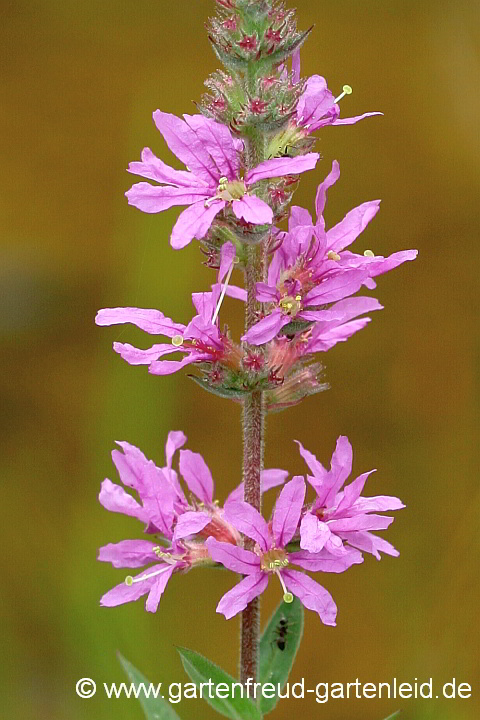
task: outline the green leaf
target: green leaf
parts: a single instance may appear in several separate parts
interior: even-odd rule
[[[274,683],[276,691],[283,688],[287,680],[297,652],[303,632],[303,605],[295,596],[293,601],[290,605],[282,601],[270,619],[261,637],[260,646],[259,682],[264,683]],[[261,712],[265,714],[273,710],[279,700],[277,695],[271,698],[262,696],[260,702]]]
[[[399,710],[384,719],[387,720],[393,720],[393,719],[398,717],[399,716],[401,711]]]
[[[262,715],[256,706],[246,695],[242,697],[243,685],[237,680],[206,658],[194,651],[180,647],[178,649],[184,669],[194,683],[198,686],[202,683],[213,683],[212,689],[203,687],[203,699],[210,704],[213,709],[232,720],[262,720]],[[213,690],[213,686],[218,686],[222,683],[222,688],[217,688],[222,695],[227,697],[218,697]]]
[[[194,375],[189,375],[187,376],[205,390],[220,397],[225,398],[232,399],[236,401],[242,401],[243,399],[250,391],[240,390],[233,388],[225,388],[221,386],[212,386],[204,379]]]
[[[170,703],[162,697],[146,697],[146,693],[141,692],[138,697],[147,720],[181,720],[179,716],[173,709]],[[118,652],[118,658],[131,682],[137,686],[142,683],[147,691],[151,683],[130,663]]]

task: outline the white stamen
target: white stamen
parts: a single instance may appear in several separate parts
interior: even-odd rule
[[[127,576],[125,579],[125,583],[128,587],[136,583],[141,582],[152,577],[159,575],[169,569],[168,565],[167,567],[162,567],[161,569],[143,576],[134,578],[131,576]]]
[[[334,101],[335,105],[337,103],[346,95],[352,94],[353,91],[351,86],[347,85],[343,85],[343,91]]]
[[[225,296],[228,285],[233,269],[235,263],[235,259],[234,259],[227,274],[227,276],[223,285],[222,291],[217,304],[216,308],[212,317],[212,324],[214,324],[216,320],[222,304],[223,300]]]
[[[279,570],[274,570],[274,572],[277,576],[279,579],[283,589],[284,593],[283,598],[284,602],[288,604],[292,602],[293,602],[293,594],[287,590],[286,586],[282,577]]]

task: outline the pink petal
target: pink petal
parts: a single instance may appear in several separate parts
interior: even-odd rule
[[[301,522],[300,531],[301,538],[300,545],[301,548],[312,553],[318,553],[323,549],[331,534],[329,527],[326,523],[321,521],[312,513],[306,513]]]
[[[292,57],[292,80],[294,84],[298,83],[300,79],[300,49],[298,49],[293,52]]]
[[[394,520],[394,517],[379,515],[371,513],[367,515],[359,515],[352,517],[329,521],[329,526],[332,531],[336,533],[352,532],[387,529]]]
[[[360,513],[366,513],[374,511],[379,512],[397,510],[405,507],[404,503],[399,498],[392,496],[374,496],[372,497],[360,497],[349,510],[349,515]]]
[[[383,112],[368,112],[358,116],[351,117],[349,118],[337,119],[331,124],[336,125],[347,125],[354,124],[359,121],[367,117],[378,115],[383,115]]]
[[[318,613],[323,623],[327,625],[336,626],[335,622],[337,611],[336,605],[328,591],[305,574],[294,570],[283,570],[282,576],[288,589],[299,598],[305,607]]]
[[[292,564],[298,565],[304,569],[314,572],[324,572],[341,573],[348,569],[353,565],[363,563],[363,557],[361,553],[353,548],[347,547],[345,553],[340,556],[336,556],[329,553],[325,549],[318,553],[313,554],[306,551],[301,551],[293,553],[289,553],[289,559]]]
[[[334,185],[340,176],[340,171],[339,164],[335,159],[332,164],[332,169],[323,182],[318,186],[315,203],[317,219],[317,225],[324,229],[325,225],[323,218],[323,213],[325,206],[328,187],[329,188]]]
[[[217,606],[216,611],[223,614],[228,619],[229,619],[245,609],[249,602],[264,592],[268,584],[268,575],[260,571],[258,573],[247,576],[232,589],[223,596]]]
[[[261,282],[256,282],[256,299],[261,302],[276,302],[280,299],[280,295],[275,286],[269,286],[271,285]]]
[[[283,158],[275,158],[264,161],[255,168],[249,171],[245,177],[245,181],[248,186],[265,179],[298,174],[315,168],[317,162],[320,156],[318,153],[308,153],[304,155],[291,158],[287,157]]]
[[[353,242],[375,216],[380,208],[380,200],[376,200],[364,203],[348,212],[342,221],[336,225],[327,232],[327,249],[338,253]]]
[[[190,243],[193,238],[202,239],[207,233],[215,217],[226,205],[225,201],[216,200],[206,207],[203,201],[195,203],[182,212],[173,228],[170,241],[171,246],[175,249],[181,249]]]
[[[180,460],[179,469],[190,491],[202,502],[208,505],[212,504],[213,498],[214,485],[211,473],[202,456],[189,450],[180,450]]]
[[[156,612],[162,595],[171,576],[175,570],[175,566],[170,565],[166,567],[164,572],[157,576],[148,596],[145,607],[148,612]]]
[[[350,532],[342,533],[342,537],[351,545],[364,551],[373,554],[377,560],[381,559],[380,551],[392,556],[397,557],[399,556],[399,552],[388,542],[383,539],[372,534],[369,532],[366,531],[362,532]]]
[[[118,485],[112,483],[109,479],[105,479],[102,483],[99,498],[100,503],[109,511],[120,513],[136,518],[142,522],[148,522],[148,518],[145,511],[133,497],[128,494],[125,490]]]
[[[168,468],[172,468],[172,460],[175,452],[183,446],[188,439],[182,431],[170,431],[168,434],[165,450],[167,466]]]
[[[239,168],[239,158],[238,153],[235,147],[233,138],[227,126],[205,117],[199,114],[191,116],[184,114],[184,118],[189,127],[193,130],[200,141],[210,156],[214,160],[217,167],[218,177],[225,176],[230,180],[236,179]]]
[[[314,455],[304,448],[300,442],[295,440],[295,441],[299,447],[299,451],[302,457],[308,466],[315,477],[316,481],[321,481],[327,476],[327,471]],[[312,486],[316,487],[315,485]]]
[[[229,543],[218,541],[211,536],[205,541],[210,555],[213,560],[222,564],[228,569],[238,573],[248,575],[257,573],[260,568],[260,558],[254,553]]]
[[[273,514],[272,529],[276,542],[276,547],[285,547],[291,540],[297,529],[305,497],[306,489],[304,478],[301,476],[294,476],[283,488],[277,500]]]
[[[203,186],[204,190],[210,186],[198,176],[190,172],[176,170],[167,165],[161,160],[155,156],[153,152],[148,147],[143,149],[141,156],[141,162],[131,162],[128,167],[128,172],[154,180],[161,183],[170,184],[179,187],[185,187],[190,188]],[[211,194],[207,190],[207,195]]]
[[[206,513],[198,511],[188,511],[179,516],[173,535],[173,542],[178,541],[191,535],[195,535],[205,528],[211,521],[211,517]]]
[[[121,568],[125,567],[134,568],[142,567],[147,564],[156,561],[157,557],[153,551],[155,543],[143,540],[125,540],[115,544],[111,543],[104,546],[99,549],[98,560],[111,563],[116,568]]]
[[[262,470],[260,477],[261,487],[260,489],[262,494],[268,490],[283,484],[288,476],[289,472],[279,469]],[[244,501],[244,483],[242,482],[230,493],[225,501],[225,506],[228,502],[237,501]]]
[[[368,275],[368,270],[360,268],[336,273],[322,281],[305,296],[304,301],[304,305],[316,305],[333,302],[344,298],[357,292]]]
[[[199,176],[212,187],[216,187],[221,174],[203,142],[185,121],[171,114],[158,110],[153,113],[153,118],[157,128],[163,136],[169,148],[187,167],[190,171]]]
[[[175,347],[171,343],[165,344],[156,344],[145,350],[137,348],[128,343],[122,343],[114,342],[113,347],[114,351],[120,355],[122,359],[132,365],[149,365],[164,355],[178,352],[179,348]]]
[[[357,332],[365,327],[371,320],[369,317],[349,322],[339,326],[335,327],[330,330],[326,329],[320,332],[318,336],[310,341],[308,345],[308,352],[310,353],[327,351],[333,347],[339,342],[346,341]]]
[[[180,188],[169,186],[154,186],[149,183],[142,182],[134,184],[125,194],[129,204],[147,213],[157,213],[178,205],[189,205],[200,202],[202,203],[211,196],[205,187],[195,188],[197,187]]]
[[[235,215],[239,219],[243,219],[247,222],[257,224],[271,224],[273,220],[273,212],[269,205],[259,198],[253,195],[245,195],[242,199],[232,201],[232,209]]]
[[[290,322],[290,318],[279,309],[275,309],[271,313],[254,325],[243,335],[241,339],[252,345],[261,345],[273,339],[283,327]]]
[[[351,507],[357,500],[361,494],[365,485],[366,481],[371,473],[375,472],[375,469],[359,476],[351,483],[345,487],[342,500],[338,506],[333,517],[337,518]]]
[[[236,249],[233,243],[227,242],[222,245],[220,253],[220,266],[217,279],[217,283],[221,283],[223,279],[230,269],[232,265],[235,258],[236,253]]]
[[[288,221],[288,232],[291,233],[295,228],[300,227],[309,227],[313,229],[313,223],[312,218],[309,212],[305,209],[301,207],[297,206],[291,206],[290,213]]]
[[[259,512],[246,502],[240,501],[232,501],[227,504],[224,511],[224,519],[231,524],[238,530],[257,542],[262,551],[266,551],[270,548],[271,542],[267,523]]]
[[[160,361],[153,362],[149,367],[149,373],[157,375],[164,375],[173,374],[189,364],[200,360],[204,358],[208,360],[208,356],[196,355],[190,354],[192,355],[187,356],[180,361]]]
[[[96,324],[100,326],[106,326],[129,323],[136,326],[150,334],[157,334],[172,337],[177,334],[182,334],[186,326],[180,323],[175,323],[158,310],[129,307],[118,307],[116,308],[107,308],[99,310],[95,319]]]
[[[103,595],[100,601],[100,605],[104,607],[114,607],[128,602],[135,601],[150,591],[151,588],[155,581],[155,577],[141,582],[135,583],[128,587],[124,581]]]
[[[331,484],[328,494],[324,500],[325,504],[329,506],[333,504],[336,494],[341,488],[351,472],[353,459],[353,452],[351,444],[346,436],[340,436],[337,440],[336,447],[331,460],[331,469],[330,473],[334,481]]]

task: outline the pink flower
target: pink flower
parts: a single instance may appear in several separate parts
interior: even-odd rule
[[[97,314],[95,321],[97,325],[105,326],[117,324],[131,323],[150,334],[163,335],[171,339],[170,343],[156,344],[144,351],[127,343],[114,342],[113,348],[127,362],[132,365],[148,365],[150,373],[160,375],[171,374],[192,363],[219,362],[228,367],[238,370],[243,354],[242,350],[228,339],[219,329],[217,324],[212,319],[223,287],[217,283],[209,293],[192,293],[192,301],[198,313],[187,325],[176,323],[158,310],[135,308],[108,308],[100,310]],[[226,293],[243,299],[244,291],[229,285]],[[181,351],[184,355],[183,360],[162,360],[164,356]]]
[[[336,606],[329,592],[304,573],[289,568],[291,563],[309,571],[342,572],[352,565],[362,562],[361,553],[347,549],[342,557],[336,557],[325,551],[315,554],[304,551],[288,552],[287,546],[297,531],[305,496],[305,480],[300,476],[296,476],[284,486],[277,501],[271,522],[267,523],[255,509],[243,501],[231,501],[226,506],[224,516],[228,522],[256,542],[254,552],[209,538],[206,542],[211,558],[233,571],[247,576],[224,595],[217,606],[217,612],[222,613],[229,619],[243,610],[251,600],[263,593],[271,576],[276,574],[282,586],[285,602],[291,602],[293,594],[297,596],[307,608],[316,611],[324,624],[335,625]]]
[[[337,441],[336,449],[332,457],[330,471],[326,470],[316,458],[298,442],[300,452],[314,476],[308,476],[308,480],[317,493],[317,497],[309,511],[303,516],[300,527],[300,547],[309,552],[315,553],[325,550],[341,558],[347,550],[344,543],[363,551],[371,553],[379,560],[380,551],[398,557],[398,551],[389,543],[383,539],[374,535],[369,531],[386,529],[395,518],[376,514],[383,511],[400,509],[406,506],[397,498],[392,496],[360,497],[368,476],[374,471],[363,473],[341,491],[352,470],[352,448],[346,436],[340,436]]]
[[[207,233],[215,217],[230,203],[235,217],[254,224],[271,224],[273,219],[273,212],[267,204],[250,191],[259,180],[291,174],[297,174],[314,168],[319,157],[315,152],[294,158],[279,158],[263,162],[246,174],[244,178],[240,177],[240,155],[242,143],[234,139],[227,127],[201,115],[185,115],[183,120],[171,114],[156,110],[153,115],[154,121],[170,149],[187,167],[187,171],[175,170],[164,163],[147,148],[142,151],[141,162],[129,163],[129,172],[159,182],[160,186],[144,182],[135,184],[126,194],[129,203],[147,213],[156,213],[177,205],[190,206],[181,213],[173,229],[170,242],[175,249],[180,249],[190,243],[193,238],[202,239]]]
[[[124,540],[118,543],[111,543],[100,548],[98,559],[110,563],[117,568],[138,568],[154,563],[135,577],[128,576],[125,581],[108,591],[101,599],[101,605],[111,607],[135,600],[148,593],[146,609],[155,613],[170,577],[176,572],[184,572],[197,565],[214,564],[204,540],[210,536],[228,544],[236,544],[241,541],[237,529],[224,519],[224,511],[214,499],[214,483],[209,469],[201,455],[187,450],[180,450],[179,471],[191,495],[190,503],[186,498],[177,473],[172,466],[174,454],[186,443],[186,436],[180,431],[173,431],[168,434],[165,450],[166,466],[160,469],[137,448],[125,442],[118,443],[124,453],[114,449],[112,457],[123,485],[137,493],[140,503],[120,486],[107,479],[102,482],[99,500],[106,509],[134,517],[145,524],[145,533],[160,536],[161,544],[146,540]],[[261,473],[261,492],[284,483],[288,473],[279,469],[269,469]],[[224,505],[243,497],[243,483],[231,493]]]
[[[328,347],[317,347],[315,351],[332,347],[332,339],[344,340],[367,323],[368,318],[351,322],[356,316],[382,307],[376,300],[364,298],[345,299],[357,292],[363,284],[371,289],[376,286],[373,278],[394,268],[406,261],[415,259],[417,250],[408,250],[395,253],[388,257],[376,256],[369,250],[362,256],[345,250],[358,236],[378,212],[380,200],[369,201],[349,211],[342,221],[326,231],[323,215],[327,191],[339,177],[339,164],[334,160],[331,172],[318,187],[316,198],[317,221],[314,225],[309,212],[301,207],[292,206],[287,233],[277,233],[281,243],[275,252],[269,267],[267,283],[257,283],[257,299],[267,304],[267,314],[244,335],[243,339],[252,344],[263,344],[274,338],[283,328],[294,320],[314,323],[311,339],[320,340],[320,334],[327,340]],[[337,303],[326,310],[325,305],[333,302]]]

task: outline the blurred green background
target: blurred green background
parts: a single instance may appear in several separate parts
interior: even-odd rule
[[[141,535],[138,522],[105,512],[96,499],[102,478],[117,479],[109,456],[115,440],[129,440],[162,465],[165,439],[169,429],[184,429],[191,449],[202,453],[213,472],[220,500],[239,482],[241,470],[240,408],[208,395],[181,374],[160,379],[123,363],[111,350],[112,340],[141,341],[133,329],[95,328],[93,320],[97,308],[122,305],[159,308],[180,322],[191,318],[190,291],[207,289],[214,274],[202,266],[198,243],[176,254],[167,241],[178,209],[150,217],[128,207],[123,194],[133,182],[124,169],[147,144],[166,162],[173,160],[151,120],[151,111],[194,112],[206,76],[217,67],[202,25],[214,6],[211,0],[82,0],[2,0],[0,7],[1,238],[0,377],[2,481],[1,684],[0,715],[11,720],[139,720],[143,715],[136,700],[107,700],[100,688],[94,699],[82,700],[75,695],[75,682],[86,675],[100,683],[124,680],[114,653],[119,650],[156,683],[186,680],[174,644],[199,650],[231,672],[236,673],[238,624],[214,613],[216,602],[233,583],[230,576],[206,571],[173,578],[156,616],[146,614],[142,601],[112,610],[99,608],[100,595],[123,578],[123,573],[95,560],[99,545]],[[316,26],[302,54],[302,74],[323,73],[334,92],[348,81],[355,93],[342,101],[342,116],[381,109],[386,115],[351,127],[325,128],[316,146],[325,159],[303,179],[294,201],[312,210],[315,187],[338,158],[343,177],[330,192],[326,216],[331,226],[356,204],[381,196],[382,210],[355,246],[385,254],[404,248],[419,248],[419,259],[380,279],[376,295],[386,307],[365,330],[324,357],[332,389],[268,420],[266,464],[304,473],[293,439],[297,438],[327,464],[338,435],[347,433],[354,447],[356,472],[379,468],[368,484],[368,494],[398,494],[407,504],[387,536],[401,551],[401,558],[366,559],[364,565],[323,581],[338,603],[338,627],[327,628],[311,613],[292,677],[312,687],[319,681],[433,681],[440,686],[454,677],[473,686],[470,700],[344,700],[317,707],[313,699],[281,702],[273,718],[325,717],[331,720],[379,720],[400,707],[406,720],[473,720],[479,716],[479,554],[478,415],[478,293],[479,163],[479,5],[468,0],[296,1],[299,27]],[[193,701],[175,707],[184,720],[212,718],[208,705]],[[240,333],[242,311],[230,300],[222,317],[231,314],[233,331]],[[263,601],[264,618],[278,602],[278,588],[273,582]]]

